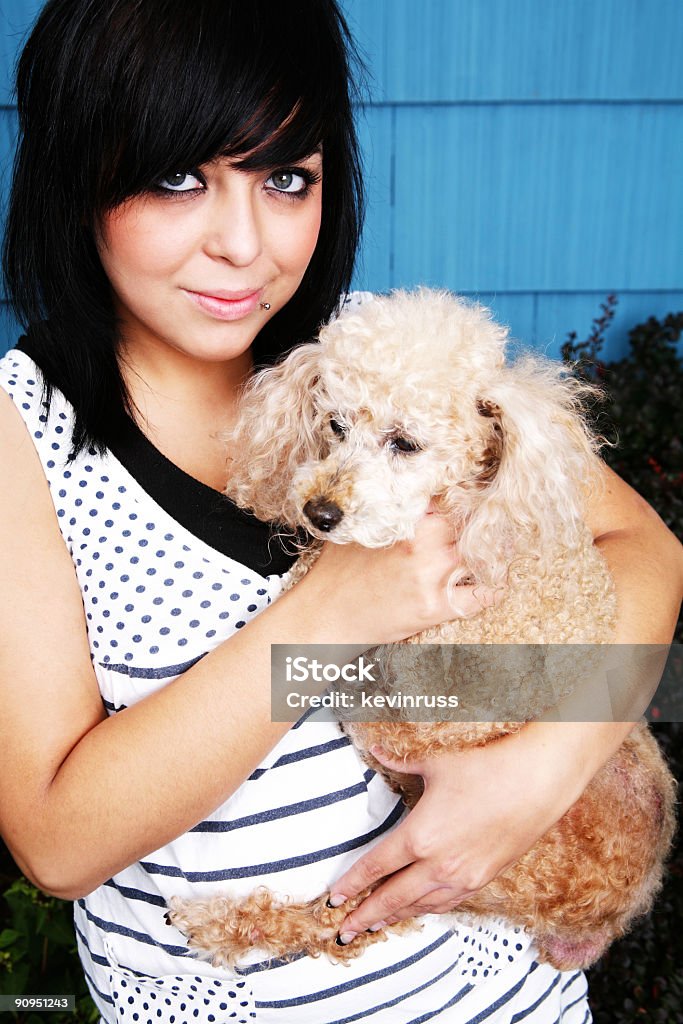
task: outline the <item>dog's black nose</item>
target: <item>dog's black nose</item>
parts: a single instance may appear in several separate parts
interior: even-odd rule
[[[323,532],[329,532],[337,526],[343,517],[343,511],[333,502],[323,497],[316,497],[306,502],[303,509],[304,513],[313,525],[319,530]]]

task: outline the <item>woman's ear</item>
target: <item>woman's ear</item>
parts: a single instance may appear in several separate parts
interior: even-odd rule
[[[599,443],[591,436],[582,414],[582,402],[588,397],[597,398],[600,390],[571,376],[564,367],[529,355],[501,369],[478,400],[477,414],[491,421],[490,461],[482,469],[479,487],[458,543],[465,564],[481,580],[495,585],[504,581],[510,562],[517,556],[541,556],[559,545],[568,549],[577,545],[583,533],[583,513],[586,496],[597,478],[596,451]]]
[[[236,427],[226,435],[228,466],[227,495],[241,507],[250,509],[260,519],[292,526],[298,525],[290,498],[291,481],[297,467],[320,454],[322,417],[317,401],[321,387],[319,374],[320,346],[316,343],[308,343],[298,347],[276,366],[261,371],[247,384],[240,400]]]

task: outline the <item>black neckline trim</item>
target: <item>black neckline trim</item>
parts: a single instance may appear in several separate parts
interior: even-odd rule
[[[237,507],[229,498],[193,477],[177,466],[158,450],[129,416],[117,426],[117,437],[109,445],[109,450],[154,501],[191,534],[215,550],[264,576],[284,573],[290,569],[298,557],[298,550],[292,551],[291,533],[282,539],[273,524],[264,523]],[[29,356],[42,372],[29,340],[24,335],[16,347]]]
[[[239,508],[226,496],[191,476],[178,467],[159,451],[133,421],[127,417],[125,425],[110,447],[112,453],[151,498],[192,534],[214,549],[264,575],[285,573],[294,563],[299,554],[287,551],[272,524],[264,523]]]

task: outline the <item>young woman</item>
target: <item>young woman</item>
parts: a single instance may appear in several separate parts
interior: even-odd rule
[[[361,182],[349,98],[349,38],[334,0],[302,0],[285,7],[266,0],[145,0],[49,0],[26,46],[17,74],[21,136],[8,222],[5,267],[13,302],[27,333],[0,367],[0,458],[5,485],[0,498],[0,695],[0,828],[21,869],[42,889],[74,901],[78,946],[94,1000],[105,1021],[414,1021],[586,1021],[584,976],[537,965],[529,938],[500,921],[465,927],[438,916],[525,851],[569,806],[629,728],[618,724],[535,725],[490,748],[424,765],[426,796],[410,816],[331,723],[285,726],[269,721],[271,643],[367,643],[393,641],[477,604],[466,588],[455,611],[446,599],[446,581],[455,563],[452,540],[440,518],[427,515],[414,542],[378,552],[330,545],[301,585],[271,604],[292,557],[272,544],[269,532],[222,498],[225,456],[219,434],[235,419],[238,389],[254,368],[315,333],[349,285],[360,222]],[[328,890],[340,900],[385,875],[387,881],[345,921],[340,942],[382,920],[427,913],[423,930],[377,944],[347,968],[311,958],[264,962],[258,951],[234,973],[189,957],[184,937],[164,924],[165,901],[171,896],[252,890],[258,883],[301,896]],[[677,544],[649,509],[620,481],[608,473],[605,495],[586,515],[618,581],[621,639],[651,643],[669,639],[680,595],[681,565]]]

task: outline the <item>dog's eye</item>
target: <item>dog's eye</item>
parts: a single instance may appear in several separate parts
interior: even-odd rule
[[[333,417],[330,421],[330,427],[334,434],[340,437],[346,436],[347,428],[341,423]]]
[[[394,436],[389,441],[389,446],[391,450],[405,454],[415,453],[420,450],[420,446],[414,441],[402,436]]]

